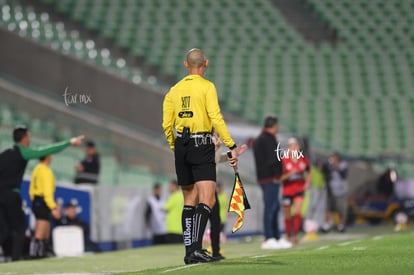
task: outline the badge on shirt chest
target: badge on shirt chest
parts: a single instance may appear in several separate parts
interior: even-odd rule
[[[180,118],[189,118],[193,117],[193,112],[191,111],[181,111],[183,112],[179,112],[178,115]]]

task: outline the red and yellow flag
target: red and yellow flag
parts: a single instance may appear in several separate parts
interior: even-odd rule
[[[231,197],[230,203],[229,205],[228,212],[235,212],[238,216],[236,222],[233,227],[232,229],[232,233],[234,233],[242,227],[244,219],[244,210],[249,209],[250,209],[250,205],[248,201],[242,184],[238,173],[236,171],[235,176],[235,180]]]

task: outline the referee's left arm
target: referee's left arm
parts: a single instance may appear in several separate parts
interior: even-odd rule
[[[174,144],[175,140],[174,131],[174,118],[175,120],[174,108],[173,103],[170,97],[170,93],[167,93],[164,99],[163,106],[163,121],[162,126],[168,143],[172,151],[173,150],[174,152]]]

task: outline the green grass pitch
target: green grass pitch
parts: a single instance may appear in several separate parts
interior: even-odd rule
[[[224,254],[229,258],[221,262],[187,266],[183,264],[183,246],[177,245],[152,247],[69,258],[54,258],[32,261],[25,261],[0,264],[0,274],[80,274],[84,275],[97,274],[121,274],[125,275],[140,274],[235,274],[239,275],[250,274],[258,275],[267,274],[287,274],[291,275],[300,274],[306,275],[315,274],[399,274],[414,274],[414,232],[394,233],[390,228],[381,230],[353,231],[344,235],[338,234],[332,234],[324,235],[317,241],[303,243],[291,249],[278,251],[260,250],[260,239],[254,238],[249,241],[239,241],[223,244]]]

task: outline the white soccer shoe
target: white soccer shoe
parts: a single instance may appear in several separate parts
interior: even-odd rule
[[[266,240],[262,243],[261,248],[264,249],[282,249],[282,247],[279,243],[275,238],[271,238]]]
[[[285,239],[284,238],[281,238],[277,241],[279,245],[282,249],[292,248],[293,244]]]
[[[293,246],[292,243],[283,238],[281,238],[277,241],[279,245],[282,249],[287,249],[292,247]]]

